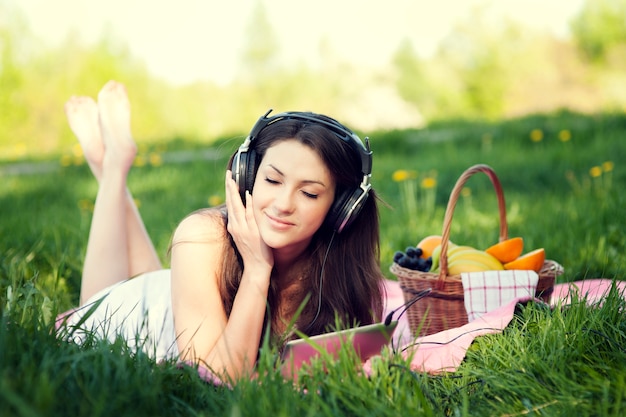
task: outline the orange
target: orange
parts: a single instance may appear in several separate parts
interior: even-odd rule
[[[442,236],[436,235],[431,235],[424,238],[418,243],[416,247],[421,249],[422,253],[421,257],[426,259],[432,255],[434,249],[441,244]]]
[[[523,238],[519,237],[514,237],[502,241],[489,247],[485,251],[496,258],[504,264],[513,261],[519,257],[522,253],[523,249]]]
[[[527,253],[519,257],[513,261],[504,264],[504,269],[509,270],[532,270],[536,272],[539,272],[543,266],[545,259],[545,252],[544,248],[540,248]]]

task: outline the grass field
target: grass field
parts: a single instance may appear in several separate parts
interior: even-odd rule
[[[359,375],[347,360],[316,369],[297,388],[281,379],[271,364],[271,354],[261,357],[259,380],[241,382],[233,388],[207,386],[192,369],[169,364],[153,364],[148,358],[128,352],[122,340],[111,346],[96,341],[84,347],[60,343],[50,332],[55,314],[76,304],[82,262],[96,187],[87,167],[71,154],[47,163],[47,171],[9,176],[9,162],[0,163],[0,262],[0,304],[3,312],[0,333],[0,416],[79,415],[98,416],[125,415],[329,415],[460,415],[491,415],[618,416],[626,413],[626,339],[625,302],[612,292],[604,304],[590,307],[581,299],[569,307],[552,311],[533,305],[523,308],[503,334],[477,338],[459,370],[452,374],[434,376],[411,372],[399,357],[384,358],[369,378]],[[370,133],[374,154],[373,183],[381,199],[382,267],[387,272],[394,252],[415,244],[426,235],[441,234],[444,210],[454,184],[463,171],[473,164],[484,163],[493,167],[503,186],[506,200],[509,236],[523,236],[526,250],[542,247],[566,269],[559,282],[601,277],[624,279],[626,232],[624,221],[626,171],[622,162],[626,159],[626,116],[558,113],[496,123],[446,122],[420,130]],[[242,138],[219,140],[210,153],[183,142],[144,149],[129,181],[149,231],[166,264],[165,254],[173,228],[189,211],[222,201],[223,172],[227,158]],[[455,210],[450,234],[454,242],[485,248],[498,240],[498,215],[494,189],[483,174],[469,180]]]

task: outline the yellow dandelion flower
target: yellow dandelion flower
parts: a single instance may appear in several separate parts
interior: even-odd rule
[[[142,155],[138,155],[135,160],[134,162],[134,166],[138,167],[142,167],[146,165],[146,157]]]
[[[70,166],[72,163],[73,158],[69,155],[62,155],[60,159],[60,162],[61,166],[66,167]]]
[[[605,172],[610,172],[612,171],[614,167],[614,163],[611,161],[607,161],[602,164],[602,170]]]
[[[222,204],[223,200],[222,196],[214,194],[214,195],[209,196],[208,201],[209,206],[214,207],[212,206],[217,206],[221,204]]]
[[[78,204],[79,208],[83,211],[93,211],[94,206],[92,202],[92,201],[85,199],[81,199],[83,200],[79,200]]]
[[[540,129],[533,129],[530,133],[530,137],[531,141],[536,142],[540,142],[543,138],[544,135],[542,130]]]
[[[416,178],[417,177],[417,173],[416,171],[404,170],[396,170],[392,175],[392,177],[393,181],[398,182],[402,182],[407,180]]]
[[[76,157],[82,157],[83,155],[83,150],[79,143],[77,143],[73,145],[72,150],[72,154]]]
[[[437,183],[435,178],[430,176],[422,179],[421,183],[421,187],[425,189],[430,189],[435,187]]]
[[[572,136],[570,131],[566,129],[564,129],[559,132],[558,137],[561,142],[566,142],[570,141]]]
[[[599,166],[593,166],[589,171],[590,176],[594,178],[599,177],[602,173],[602,168]]]
[[[141,204],[141,202],[138,198],[134,198],[133,200],[135,204],[136,207],[139,208],[140,208]]]
[[[154,153],[154,152],[149,155],[149,161],[150,165],[155,166],[160,166],[164,163],[163,162],[161,155],[158,153]]]
[[[491,134],[487,133],[486,133],[482,135],[482,145],[485,150],[490,150],[492,147],[493,141],[493,137]]]
[[[72,160],[73,165],[78,166],[82,165],[84,162],[84,158],[81,156],[73,156]]]
[[[465,198],[470,197],[472,193],[471,192],[471,188],[467,187],[463,187],[461,190],[461,196]]]

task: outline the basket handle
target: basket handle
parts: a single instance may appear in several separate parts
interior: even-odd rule
[[[451,193],[445,213],[443,227],[440,260],[440,270],[439,277],[435,285],[437,290],[443,290],[445,278],[448,274],[447,252],[452,218],[455,207],[460,194],[465,184],[470,177],[479,172],[485,173],[491,181],[495,190],[498,202],[500,225],[500,233],[499,237],[500,241],[506,240],[508,236],[508,228],[506,218],[506,209],[503,191],[500,182],[492,168],[484,164],[477,164],[467,169],[458,179]]]

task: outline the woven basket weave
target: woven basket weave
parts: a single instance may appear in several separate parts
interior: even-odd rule
[[[504,197],[500,182],[492,168],[486,165],[480,164],[471,167],[465,171],[457,181],[449,199],[444,218],[442,237],[442,244],[438,273],[425,272],[404,268],[395,263],[391,264],[390,271],[397,277],[403,292],[405,301],[409,302],[419,291],[431,288],[432,290],[426,297],[411,306],[407,311],[409,325],[413,336],[424,336],[464,325],[468,322],[464,301],[464,291],[460,275],[448,275],[447,250],[453,213],[462,188],[470,177],[479,172],[485,173],[491,181],[494,187],[498,202],[500,226],[499,241],[508,240],[508,230]],[[556,262],[547,259],[538,274],[539,278],[535,296],[549,303],[556,277],[563,273],[563,267]]]

